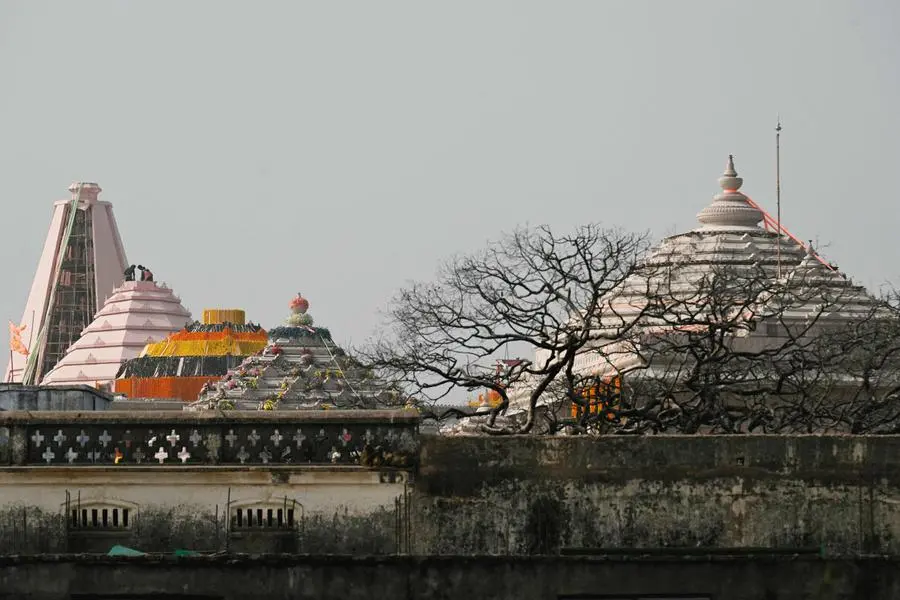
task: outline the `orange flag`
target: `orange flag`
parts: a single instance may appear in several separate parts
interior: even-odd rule
[[[10,341],[10,350],[26,356],[30,355],[27,347],[23,344],[21,336],[23,331],[26,329],[27,325],[16,326],[13,322],[9,321]]]

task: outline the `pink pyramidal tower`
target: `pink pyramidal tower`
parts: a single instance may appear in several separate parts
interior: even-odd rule
[[[170,334],[181,329],[190,322],[190,313],[182,306],[179,298],[167,286],[151,281],[126,281],[114,290],[94,319],[84,330],[82,335],[68,350],[52,370],[47,373],[41,381],[41,385],[103,385],[112,382],[125,362],[139,356],[146,344],[160,341]]]
[[[124,249],[110,202],[97,200],[101,189],[96,183],[74,183],[69,188],[72,198],[54,203],[49,230],[20,324],[26,326],[21,336],[29,354],[13,353],[3,381],[36,384],[53,368],[93,318],[98,308],[122,280],[127,263]]]

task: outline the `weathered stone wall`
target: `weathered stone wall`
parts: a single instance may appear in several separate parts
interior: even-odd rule
[[[406,557],[362,558],[292,556],[270,557],[125,558],[44,556],[27,558],[0,557],[0,597],[51,600],[120,598],[143,599],[219,600],[258,599],[274,600],[304,598],[347,600],[381,598],[396,600],[456,600],[463,598],[483,600],[556,600],[563,599],[684,600],[896,600],[900,595],[900,565],[895,560],[876,558],[851,560],[785,557],[586,558],[582,557],[467,557],[421,558]]]
[[[562,438],[450,438],[424,437],[412,503],[413,551],[421,554],[554,553],[565,547],[824,547],[829,554],[900,553],[900,437],[818,436],[662,436],[654,437]]]
[[[9,506],[0,511],[0,555],[24,555],[74,553],[106,554],[114,545],[122,545],[150,553],[173,553],[177,548],[206,553],[296,553],[352,555],[387,555],[401,552],[403,541],[399,541],[396,510],[388,506],[375,506],[363,514],[352,513],[341,507],[300,517],[293,528],[281,530],[275,529],[236,530],[230,527],[222,514],[205,513],[205,507],[148,505],[135,517],[133,527],[126,529],[79,530],[71,528],[62,514],[25,506]]]

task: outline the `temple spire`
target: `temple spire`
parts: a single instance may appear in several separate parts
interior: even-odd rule
[[[747,197],[739,191],[743,183],[743,179],[739,177],[734,164],[734,155],[729,155],[725,170],[722,176],[717,180],[722,191],[713,198],[713,202],[698,214],[698,219],[704,229],[758,229],[758,225],[763,219],[763,213],[757,208],[750,204]]]
[[[734,166],[734,155],[729,153],[728,157],[728,161],[725,172],[724,174],[728,176],[738,176]]]
[[[734,192],[740,189],[743,183],[743,179],[739,177],[734,165],[734,155],[729,154],[727,165],[722,177],[719,178],[718,182],[721,188],[726,192]]]

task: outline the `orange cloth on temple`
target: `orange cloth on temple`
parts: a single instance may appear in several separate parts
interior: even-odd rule
[[[154,357],[169,356],[223,356],[228,355],[245,356],[254,354],[265,348],[268,343],[268,334],[263,330],[252,332],[234,332],[229,327],[220,332],[192,332],[184,330],[172,334],[162,341],[148,344],[141,355]]]
[[[29,351],[22,341],[21,334],[27,327],[26,325],[16,326],[13,322],[9,321],[10,341],[10,350],[16,352],[25,356],[29,356]]]
[[[226,328],[221,331],[215,332],[192,332],[185,330],[178,331],[170,335],[168,339],[175,341],[190,341],[203,340],[216,341],[225,340],[230,338],[242,341],[256,341],[260,339],[267,339],[267,333],[263,330],[255,332],[234,332],[231,328]]]
[[[582,390],[580,395],[585,401],[585,405],[580,405],[573,402],[571,406],[571,414],[572,418],[577,418],[584,413],[593,414],[599,414],[605,412],[605,408],[616,408],[618,404],[618,397],[621,392],[621,377],[605,377],[601,384]],[[607,413],[607,418],[612,419],[614,415],[611,413]]]
[[[149,378],[128,378],[115,380],[115,393],[124,394],[131,398],[175,399],[190,402],[196,400],[204,384],[220,380],[222,376],[205,376],[201,377],[171,377]]]

